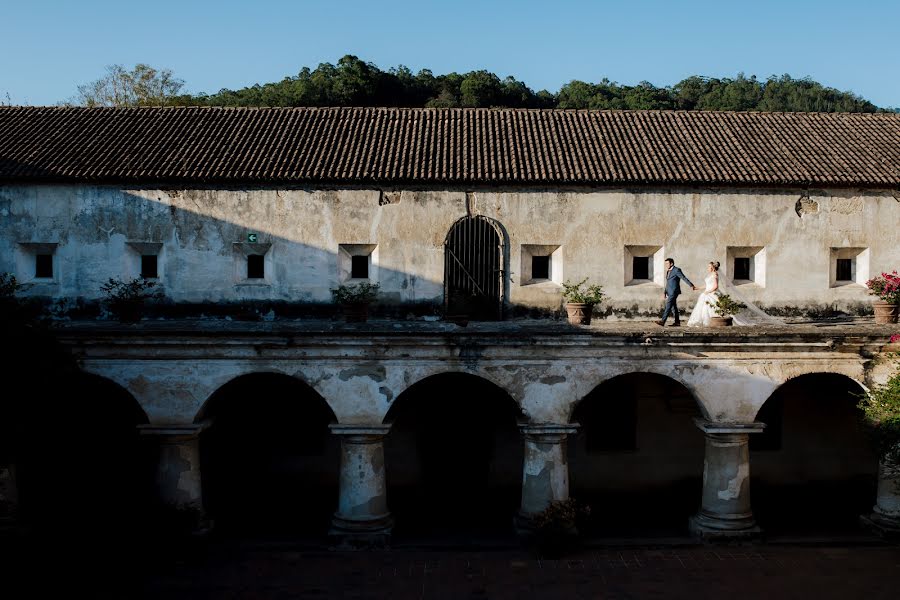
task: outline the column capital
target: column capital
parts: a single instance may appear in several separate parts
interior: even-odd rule
[[[200,423],[182,424],[140,424],[137,427],[141,435],[168,439],[172,441],[187,440],[195,438],[203,431],[209,427],[212,422],[204,421]]]
[[[334,423],[329,425],[329,428],[332,433],[352,442],[379,442],[390,432],[391,424],[346,424]]]
[[[551,423],[524,423],[519,425],[520,432],[525,436],[529,438],[538,438],[542,441],[553,441],[555,437],[560,441],[564,440],[568,434],[576,434],[580,426],[578,423],[561,424]]]
[[[696,426],[702,431],[707,434],[723,435],[732,434],[746,434],[761,433],[766,426],[765,423],[759,422],[744,423],[722,422],[716,422],[710,421],[700,418],[695,418],[694,421]]]

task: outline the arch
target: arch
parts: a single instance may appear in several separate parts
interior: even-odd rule
[[[520,407],[505,390],[483,377],[469,373],[445,372],[425,377],[405,390],[394,402],[383,421],[392,425],[385,443],[387,470],[388,500],[396,521],[396,534],[401,537],[412,532],[446,536],[490,532],[502,535],[510,533],[512,520],[520,501],[524,448],[518,428],[525,417]]]
[[[263,370],[240,374],[233,377],[213,391],[204,401],[194,416],[193,423],[201,423],[210,419],[216,405],[224,395],[236,387],[252,386],[254,382],[266,379],[281,382],[289,386],[296,386],[298,390],[302,389],[306,393],[313,395],[326,406],[331,415],[332,422],[338,422],[334,410],[329,403],[319,392],[303,379],[295,375],[291,375],[275,370]]]
[[[754,418],[767,425],[764,432],[750,437],[751,469],[754,510],[761,525],[771,531],[801,535],[808,532],[844,534],[858,529],[858,515],[869,509],[875,492],[877,457],[861,423],[857,396],[866,391],[866,386],[847,374],[813,370],[789,377],[761,404]]]
[[[694,419],[704,416],[702,405],[688,388],[675,378],[658,373],[633,371],[605,379],[576,403],[569,417],[580,425],[578,433],[569,439],[569,459],[572,495],[590,503],[593,508],[591,521],[585,525],[594,535],[630,536],[635,535],[683,535],[690,515],[694,512],[701,493],[704,462],[704,437],[695,424]]]
[[[694,386],[682,379],[672,375],[672,369],[655,368],[650,365],[641,370],[625,370],[609,375],[598,382],[573,402],[569,408],[568,421],[572,421],[576,412],[581,404],[604,386],[625,378],[636,377],[642,375],[646,375],[663,378],[672,382],[687,391],[695,403],[703,418],[709,420],[710,413],[702,398],[696,392]]]
[[[493,320],[501,318],[505,293],[505,248],[503,231],[498,222],[482,215],[468,215],[457,220],[450,228],[444,242],[444,287],[445,311],[449,314],[464,314],[476,319]]]
[[[254,372],[235,377],[212,394],[197,415],[197,420],[211,424],[200,436],[200,458],[204,505],[222,530],[233,535],[286,533],[323,534],[336,499],[340,441],[330,433],[328,425],[337,421],[334,412],[322,396],[299,378],[276,372]]]
[[[438,381],[453,378],[458,378],[462,380],[474,381],[478,380],[489,386],[505,397],[513,405],[519,421],[524,422],[530,420],[520,402],[505,388],[503,384],[490,374],[479,372],[473,372],[462,368],[456,369],[442,366],[420,377],[401,391],[391,405],[382,420],[382,424],[390,424],[398,411],[397,406],[400,405],[400,400],[408,396],[418,388],[426,386]]]

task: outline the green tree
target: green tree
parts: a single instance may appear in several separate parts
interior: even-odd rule
[[[181,79],[175,78],[171,70],[167,69],[159,70],[146,64],[139,63],[131,71],[120,65],[112,65],[107,67],[105,75],[98,80],[79,86],[77,94],[72,104],[93,107],[103,107],[165,106],[187,103],[191,100],[189,96],[178,96],[185,83]]]

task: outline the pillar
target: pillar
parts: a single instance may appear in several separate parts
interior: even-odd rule
[[[567,446],[568,435],[577,432],[578,424],[526,424],[519,426],[524,438],[524,452],[521,506],[517,525],[520,530],[527,530],[530,518],[548,507],[553,502],[569,499],[569,480]]]
[[[750,498],[749,434],[762,432],[764,423],[735,424],[710,422],[698,419],[696,423],[706,436],[701,506],[698,513],[690,519],[690,528],[693,534],[704,539],[737,539],[757,536],[761,532],[753,517]]]
[[[16,476],[16,466],[13,462],[4,466],[0,464],[0,529],[8,525],[12,525],[16,523],[18,510],[18,490]]]
[[[206,529],[210,525],[206,522],[203,507],[199,449],[199,436],[207,424],[203,424],[175,425],[166,426],[144,425],[139,426],[142,435],[152,437],[158,444],[159,455],[155,477],[158,497],[163,507],[177,511],[183,515],[194,529]]]
[[[879,462],[876,502],[871,514],[862,518],[863,522],[885,537],[900,537],[900,462],[892,456],[884,456]]]
[[[386,497],[386,483],[384,459],[384,439],[391,425],[348,425],[334,424],[329,427],[333,433],[341,438],[341,451],[338,508],[334,515],[330,535],[339,546],[347,548],[383,546],[388,544],[393,521],[388,509]]]

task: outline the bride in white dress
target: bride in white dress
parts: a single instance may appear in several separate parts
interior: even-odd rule
[[[720,263],[716,261],[709,263],[708,270],[709,273],[705,279],[706,287],[699,297],[687,323],[688,327],[709,326],[711,317],[718,315],[710,304],[715,304],[720,294],[719,289],[719,280],[718,271]]]

